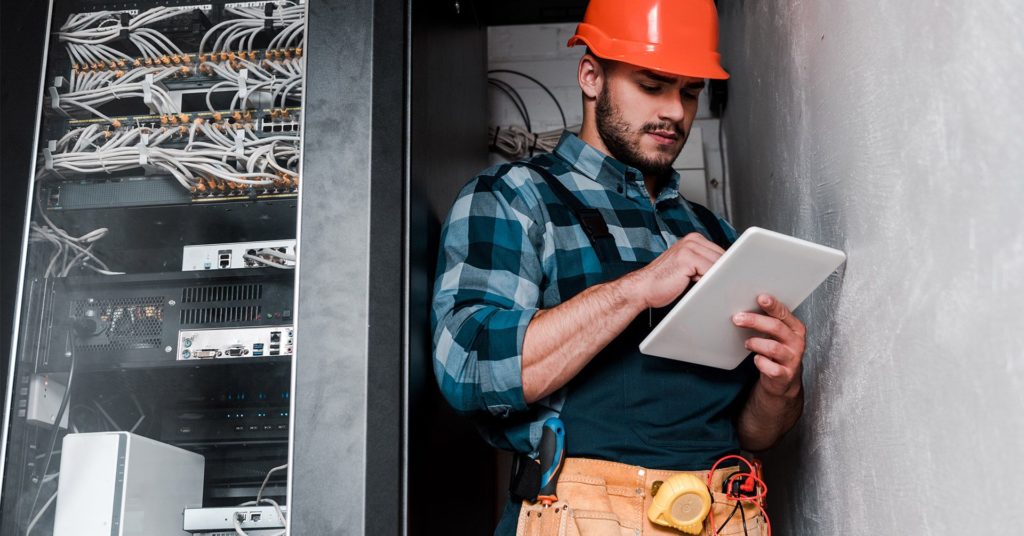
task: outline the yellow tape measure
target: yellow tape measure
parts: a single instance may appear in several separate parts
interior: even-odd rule
[[[710,511],[711,505],[711,496],[706,484],[697,476],[687,473],[681,473],[672,476],[667,480],[660,483],[655,481],[652,491],[654,497],[648,512],[648,517],[652,523],[674,528],[688,534],[697,535],[702,531],[704,521]]]

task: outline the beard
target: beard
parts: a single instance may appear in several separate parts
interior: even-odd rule
[[[640,147],[640,141],[644,133],[661,130],[675,132],[685,142],[688,135],[680,125],[667,121],[647,123],[643,125],[635,132],[623,118],[620,111],[612,102],[608,85],[606,84],[599,95],[596,104],[596,125],[599,135],[613,157],[625,164],[639,170],[646,176],[662,177],[672,172],[672,165],[681,150],[682,145],[677,149],[658,146],[654,156],[649,156],[643,153]]]

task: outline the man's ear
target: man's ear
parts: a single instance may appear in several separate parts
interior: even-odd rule
[[[603,66],[591,53],[586,53],[581,58],[578,67],[578,82],[583,93],[586,98],[596,99],[603,89],[603,84],[606,83],[606,74]]]

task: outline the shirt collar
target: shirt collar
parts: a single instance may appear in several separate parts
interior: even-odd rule
[[[581,174],[609,189],[621,192],[631,184],[637,187],[646,195],[643,174],[635,168],[627,165],[591,146],[570,131],[564,131],[553,153],[563,159]],[[678,197],[680,180],[679,173],[673,170],[666,184],[656,196],[658,202]]]

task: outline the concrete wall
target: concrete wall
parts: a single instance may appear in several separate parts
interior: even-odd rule
[[[1020,534],[1020,484],[1024,471],[1016,457],[1024,450],[1024,320],[1024,219],[1019,214],[1024,195],[1024,112],[1019,100],[1024,93],[1024,3],[1007,0],[984,2],[883,1],[841,2],[822,0],[788,2],[722,1],[722,53],[733,78],[725,123],[730,182],[736,224],[759,225],[842,248],[850,255],[844,274],[818,291],[800,311],[811,331],[804,376],[808,400],[801,424],[768,459],[771,510],[778,535],[933,534]]]

